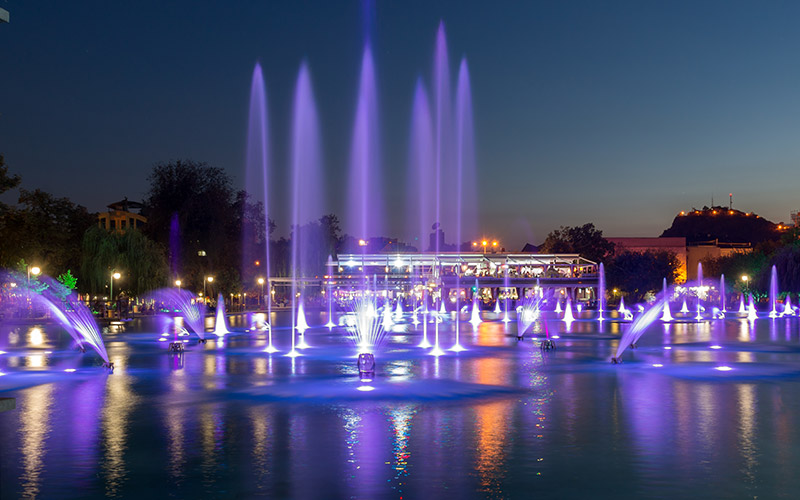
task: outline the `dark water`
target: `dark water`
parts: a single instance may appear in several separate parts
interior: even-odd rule
[[[341,330],[313,329],[305,334],[311,347],[295,360],[284,356],[290,344],[286,327],[275,332],[280,354],[264,354],[265,334],[240,334],[199,346],[192,339],[183,358],[168,355],[152,319],[113,327],[104,335],[116,372],[109,376],[94,353],[72,350],[68,335],[53,325],[5,324],[0,331],[0,396],[16,396],[18,409],[0,414],[0,498],[533,498],[796,498],[800,485],[795,465],[800,461],[800,346],[797,319],[712,321],[653,325],[620,367],[609,364],[622,328],[618,323],[577,321],[569,329],[555,320],[548,327],[560,329],[557,352],[543,353],[530,339],[517,343],[514,324],[484,323],[475,331],[465,322],[461,340],[470,350],[433,357],[414,347],[422,337],[408,325],[397,326],[378,356],[379,375],[373,383],[358,382],[353,348]],[[443,347],[453,345],[453,325],[443,324]],[[327,318],[310,316],[309,324],[324,324]]]

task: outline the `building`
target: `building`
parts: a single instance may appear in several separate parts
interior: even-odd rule
[[[113,203],[107,206],[109,212],[103,212],[98,214],[98,226],[109,231],[113,231],[120,234],[131,228],[140,229],[146,224],[147,218],[140,213],[144,206],[142,203],[130,201],[126,198],[124,200]],[[135,213],[131,210],[138,210]]]
[[[697,242],[692,244],[687,247],[688,278],[691,280],[697,279],[697,274],[698,263],[708,260],[728,256],[735,253],[744,253],[752,251],[752,245],[749,243],[725,243],[714,240],[706,242]]]

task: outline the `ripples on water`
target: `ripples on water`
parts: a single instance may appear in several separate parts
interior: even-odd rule
[[[461,338],[468,351],[434,358],[415,349],[420,334],[396,326],[386,351],[378,355],[379,373],[369,392],[359,392],[351,344],[335,332],[314,328],[305,334],[313,347],[297,359],[263,353],[266,337],[229,336],[220,342],[193,345],[183,357],[167,355],[148,322],[133,322],[106,333],[108,351],[117,368],[110,376],[91,355],[71,350],[69,337],[52,325],[6,325],[0,332],[0,390],[17,398],[17,409],[0,415],[0,498],[227,498],[231,497],[310,498],[495,498],[792,497],[800,485],[792,466],[799,461],[800,397],[800,338],[797,319],[743,321],[731,319],[721,322],[655,324],[621,366],[613,367],[607,361],[617,347],[620,324],[585,322],[551,324],[559,336],[557,352],[542,353],[529,339],[517,344],[512,324],[483,322],[475,331],[464,321]],[[288,331],[276,329],[276,344],[286,351]],[[443,337],[450,343],[454,334],[446,323]],[[722,365],[733,368],[725,373],[713,369]]]

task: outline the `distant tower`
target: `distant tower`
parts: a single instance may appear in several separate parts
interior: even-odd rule
[[[729,209],[732,210],[732,193],[730,193],[729,196]]]

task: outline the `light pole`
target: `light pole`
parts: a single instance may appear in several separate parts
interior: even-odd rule
[[[260,299],[263,294],[263,289],[265,280],[263,279],[265,278],[260,277],[257,281],[260,286],[261,292],[258,298],[258,306],[260,309]]]
[[[207,300],[206,283],[211,283],[214,281],[214,277],[212,276],[206,276],[203,283],[204,285],[204,289],[203,294],[205,299],[203,300]]]
[[[114,302],[113,287],[113,283],[115,279],[120,279],[121,275],[120,273],[114,270],[111,274],[110,277],[110,299],[111,307],[113,307]],[[113,310],[112,312],[112,317],[113,315]]]
[[[180,290],[182,283],[183,282],[179,279],[176,279],[174,283],[176,287]]]

